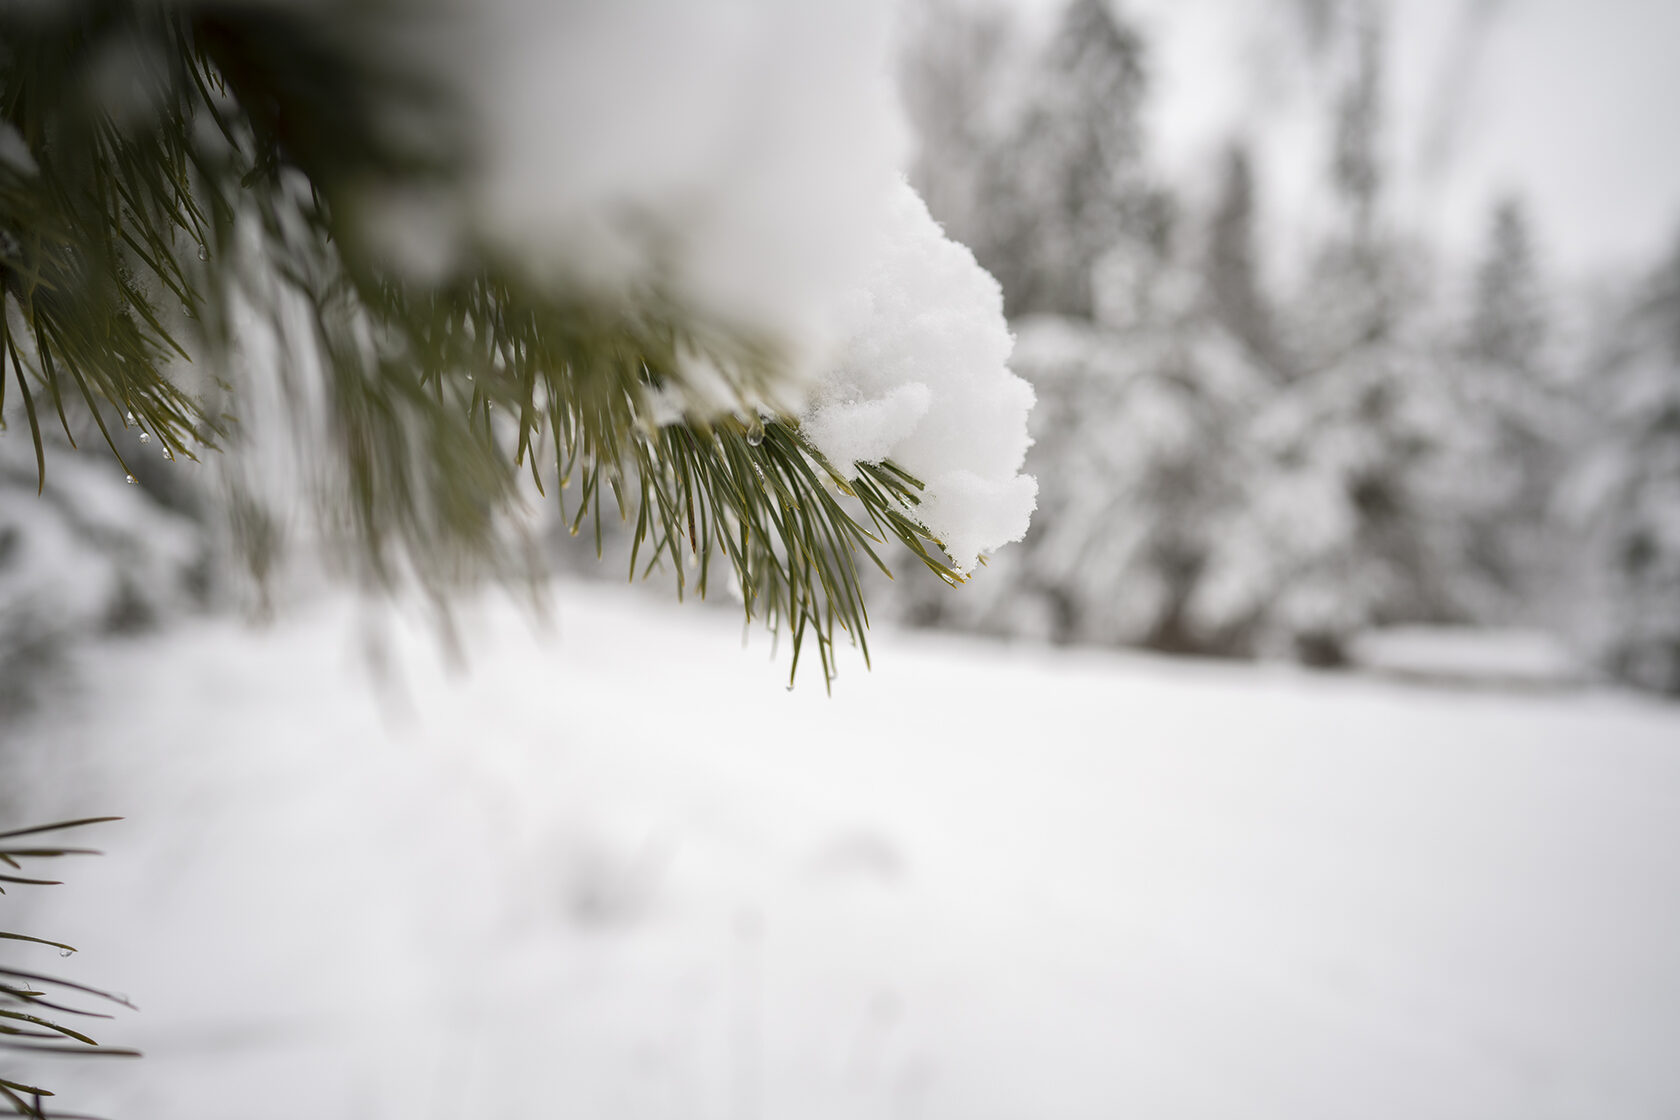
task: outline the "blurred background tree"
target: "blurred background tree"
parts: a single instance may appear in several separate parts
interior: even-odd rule
[[[1603,345],[1593,370],[1593,440],[1578,466],[1574,497],[1579,520],[1588,530],[1592,600],[1589,626],[1599,654],[1618,676],[1640,687],[1680,695],[1680,248],[1650,275]]]
[[[1673,574],[1661,559],[1680,519],[1664,440],[1673,331],[1666,276],[1596,301],[1544,274],[1539,232],[1520,194],[1508,193],[1492,206],[1480,251],[1460,261],[1398,218],[1392,174],[1388,7],[1366,0],[1291,2],[1274,12],[1330,110],[1320,128],[1323,177],[1315,219],[1303,233],[1281,237],[1255,173],[1265,154],[1232,137],[1212,183],[1171,182],[1150,151],[1151,43],[1125,2],[1073,0],[1036,34],[996,5],[924,5],[905,63],[908,102],[924,144],[915,175],[940,217],[960,229],[1000,279],[1018,335],[1016,364],[1040,394],[1029,467],[1040,479],[1040,511],[1029,539],[995,559],[990,584],[961,599],[914,587],[892,601],[908,620],[1002,634],[1227,656],[1275,655],[1335,666],[1371,631],[1414,624],[1549,631],[1603,671],[1640,687],[1680,692],[1671,665]],[[1467,89],[1497,6],[1468,4],[1444,92]],[[1448,158],[1455,106],[1437,98],[1429,159]],[[1579,354],[1568,338],[1583,321],[1600,343]]]

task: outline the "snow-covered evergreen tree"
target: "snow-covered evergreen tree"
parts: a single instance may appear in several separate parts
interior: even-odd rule
[[[1208,231],[1204,259],[1207,290],[1212,314],[1225,328],[1241,340],[1256,360],[1279,370],[1285,363],[1277,336],[1277,326],[1260,268],[1257,240],[1255,187],[1250,153],[1245,145],[1233,142],[1225,153],[1218,198]]]
[[[1545,302],[1535,260],[1533,237],[1525,209],[1517,200],[1506,198],[1495,209],[1482,261],[1476,273],[1473,312],[1465,342],[1466,349],[1473,357],[1524,372],[1537,371],[1543,359],[1546,339]]]
[[[1141,110],[1146,86],[1143,41],[1109,0],[1069,0],[1050,39],[1032,67],[1018,113],[988,167],[989,235],[974,246],[980,261],[1000,279],[1011,316],[1038,313],[1089,316],[1096,311],[1098,275],[1106,260],[1136,234],[1134,220],[1148,201]]]
[[[1606,667],[1616,676],[1639,687],[1680,695],[1680,247],[1679,243],[1619,323],[1590,380],[1599,434],[1572,488],[1577,510],[1590,531],[1593,606],[1588,623],[1589,637]]]
[[[1438,358],[1441,384],[1448,406],[1443,412],[1442,453],[1432,499],[1454,516],[1446,542],[1460,603],[1471,616],[1488,622],[1547,620],[1542,596],[1556,588],[1559,552],[1551,538],[1550,515],[1563,464],[1572,413],[1558,380],[1547,327],[1547,301],[1535,259],[1529,223],[1522,206],[1509,198],[1495,208],[1484,252],[1474,276],[1468,320]]]
[[[1450,600],[1435,556],[1433,516],[1423,484],[1442,416],[1418,322],[1420,295],[1414,264],[1383,225],[1380,144],[1382,31],[1373,16],[1356,28],[1342,97],[1337,105],[1330,172],[1340,219],[1288,311],[1287,349],[1292,358],[1286,385],[1255,414],[1250,432],[1255,456],[1245,511],[1221,541],[1193,612],[1207,622],[1249,627],[1261,646],[1326,665],[1342,661],[1348,637],[1374,623],[1434,619],[1447,614]]]
[[[1011,97],[1017,70],[1022,64],[1019,32],[1007,9],[957,0],[914,0],[906,6],[906,43],[900,63],[900,90],[916,139],[909,177],[935,217],[952,237],[975,248],[983,263],[991,258],[989,247],[998,201],[994,196],[1007,156],[1006,139],[1017,106]]]
[[[1162,259],[1147,315],[1118,326],[1060,317],[1033,317],[1019,323],[1017,366],[1036,386],[1040,403],[1034,419],[1038,439],[1029,458],[1042,483],[1036,531],[1006,558],[1028,589],[1051,606],[1056,636],[1064,640],[1141,646],[1179,653],[1240,653],[1247,636],[1244,629],[1193,616],[1191,609],[1211,557],[1244,500],[1248,467],[1244,426],[1271,389],[1271,377],[1239,339],[1209,314],[1185,261]]]

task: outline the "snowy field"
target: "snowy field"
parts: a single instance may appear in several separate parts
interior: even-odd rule
[[[32,894],[24,930],[79,944],[71,961],[43,949],[34,964],[127,992],[139,1006],[100,1037],[143,1047],[144,1061],[56,1067],[67,1107],[130,1120],[555,1118],[1065,1120],[1675,1117],[1680,1101],[1680,708],[1603,692],[1497,693],[1093,653],[1050,653],[877,633],[873,673],[848,656],[831,700],[814,673],[790,693],[761,633],[743,654],[731,615],[562,583],[547,632],[500,605],[465,618],[468,672],[450,671],[423,625],[391,632],[382,676],[372,673],[356,608],[319,606],[265,632],[215,620],[82,655],[82,681],[51,720],[9,736],[58,811],[124,813],[96,837],[109,855],[63,868],[70,884]]]

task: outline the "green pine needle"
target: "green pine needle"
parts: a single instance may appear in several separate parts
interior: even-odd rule
[[[53,998],[60,991],[133,1008],[125,997],[65,979],[0,964],[0,1060],[15,1055],[38,1054],[119,1057],[139,1056],[133,1050],[101,1046],[94,1038],[57,1020],[64,1014],[93,1018],[111,1018],[105,1013],[69,1006]],[[39,1099],[53,1096],[49,1090],[0,1076],[0,1112],[45,1120],[50,1114],[43,1110]],[[96,853],[88,848],[45,847],[6,847],[0,854],[8,866],[19,869],[23,860]],[[0,832],[0,841],[72,829],[121,819],[114,817],[98,817],[64,821]],[[66,954],[77,951],[66,943],[0,930],[0,940],[49,947]],[[7,882],[56,885],[51,881],[4,875]]]

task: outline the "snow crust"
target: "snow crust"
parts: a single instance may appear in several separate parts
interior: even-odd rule
[[[981,554],[1024,536],[1036,501],[1036,482],[1020,472],[1030,443],[1026,420],[1034,399],[1031,387],[1007,368],[1013,342],[1004,319],[1001,289],[967,249],[946,237],[914,190],[901,180],[893,196],[883,253],[873,266],[866,289],[855,297],[851,332],[837,359],[820,381],[801,428],[837,469],[855,477],[854,462],[891,459],[928,486],[917,515],[962,569],[972,568]]]

